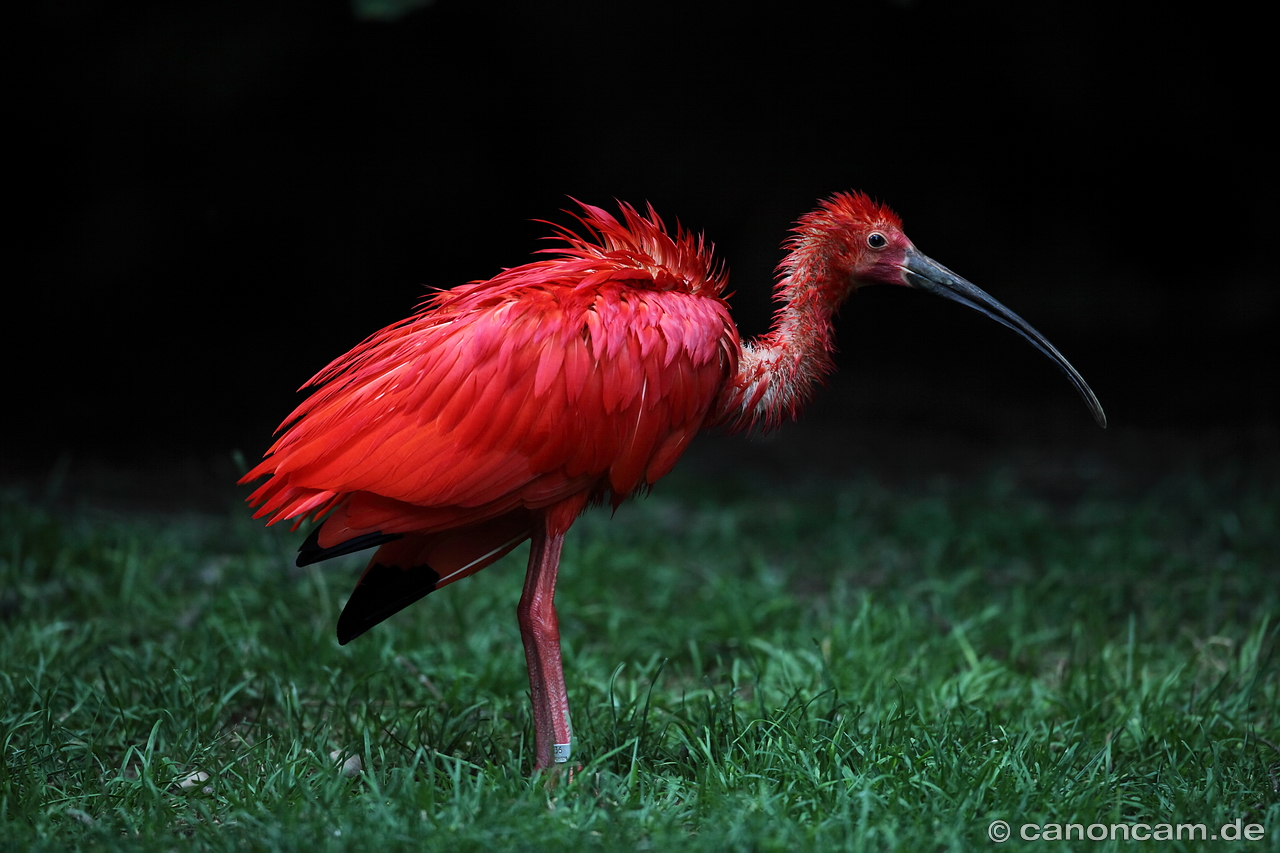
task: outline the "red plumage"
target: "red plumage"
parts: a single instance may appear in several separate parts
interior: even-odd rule
[[[283,433],[245,481],[273,474],[249,499],[271,523],[332,512],[317,540],[322,548],[374,532],[425,537],[554,504],[609,498],[615,505],[667,473],[695,433],[704,426],[720,387],[735,373],[740,341],[721,295],[725,279],[702,240],[679,229],[673,239],[651,209],[647,218],[624,204],[622,223],[599,208],[584,205],[582,220],[595,242],[562,231],[567,247],[554,259],[535,262],[429,297],[413,317],[383,329],[326,367],[304,386],[319,388],[288,417]],[[455,547],[454,558],[465,562],[490,550],[492,536],[477,535],[473,555]],[[375,563],[408,551],[406,542],[383,546]],[[438,565],[443,578],[456,566]],[[505,536],[511,525],[496,525]]]

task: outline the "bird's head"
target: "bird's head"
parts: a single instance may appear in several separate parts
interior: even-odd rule
[[[791,252],[783,262],[781,272],[796,279],[812,282],[827,292],[837,303],[859,287],[867,284],[884,283],[904,284],[901,268],[906,257],[914,248],[902,229],[901,220],[892,210],[861,193],[837,193],[798,221],[788,245]]]
[[[892,210],[859,192],[835,194],[799,220],[788,245],[790,251],[780,268],[782,289],[794,292],[806,283],[815,290],[810,294],[834,308],[859,287],[871,284],[892,284],[923,290],[970,307],[1018,333],[1062,369],[1084,399],[1096,421],[1105,428],[1106,417],[1095,395],[1070,363],[1033,327],[984,291],[920,252],[903,232],[901,220]]]

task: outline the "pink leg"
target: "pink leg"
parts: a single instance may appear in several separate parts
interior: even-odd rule
[[[563,535],[548,535],[545,523],[535,523],[524,590],[518,608],[518,615],[529,672],[536,738],[535,772],[569,761],[571,738],[568,703],[561,658],[558,623],[553,601]]]

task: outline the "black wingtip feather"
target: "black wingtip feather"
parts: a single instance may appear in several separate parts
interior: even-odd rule
[[[318,543],[318,536],[322,525],[313,529],[308,537],[299,548],[295,565],[301,567],[374,547],[402,538],[404,534],[385,534],[378,532],[361,535],[328,548],[321,547]]]
[[[406,569],[375,563],[366,572],[352,593],[338,620],[337,633],[339,643],[344,645],[395,613],[434,591],[441,575],[425,564]]]

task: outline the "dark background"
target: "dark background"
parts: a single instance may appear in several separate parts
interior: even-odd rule
[[[440,1],[394,19],[361,18],[348,3],[252,2],[41,3],[13,33],[20,45],[11,79],[12,202],[4,468],[7,477],[36,475],[59,459],[142,466],[260,454],[306,378],[371,332],[408,314],[426,291],[484,277],[527,260],[571,196],[597,204],[652,202],[665,219],[705,232],[731,267],[734,311],[746,336],[767,328],[772,274],[788,226],[820,197],[855,187],[893,205],[919,248],[981,286],[1041,329],[1081,370],[1106,407],[1113,427],[1104,434],[1050,363],[1014,335],[953,304],[896,288],[865,289],[839,318],[840,370],[799,426],[773,440],[822,435],[787,458],[826,466],[946,447],[953,458],[1011,444],[1050,446],[1117,457],[1177,436],[1155,465],[1171,465],[1181,452],[1239,464],[1274,455],[1277,415],[1274,339],[1280,308],[1270,239],[1277,231],[1274,137],[1274,66],[1251,46],[1263,22],[1200,6],[1153,16],[1115,3],[849,2],[752,4]]]

